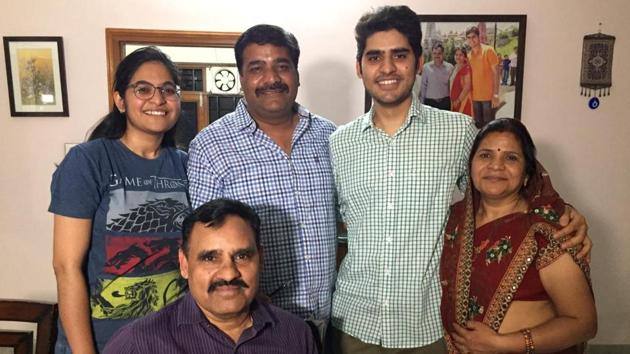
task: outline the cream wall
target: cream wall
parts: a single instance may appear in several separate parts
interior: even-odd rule
[[[161,0],[105,1],[64,0],[60,1],[4,0],[0,17],[0,36],[64,36],[70,118],[10,118],[5,69],[0,69],[0,264],[0,298],[19,298],[55,300],[55,284],[51,266],[52,217],[46,212],[49,201],[49,185],[55,162],[62,160],[64,143],[82,141],[87,130],[107,109],[105,38],[104,27],[225,31],[241,31],[252,25],[263,22],[278,24],[293,32],[299,40],[303,51],[300,67],[302,85],[298,99],[310,109],[339,123],[345,123],[362,112],[362,85],[354,76],[354,43],[352,29],[360,14],[385,1],[285,1],[249,2],[243,1],[165,1]],[[630,143],[626,139],[630,134],[627,112],[630,70],[624,59],[630,57],[630,28],[627,21],[630,5],[626,0],[567,0],[545,1],[488,0],[475,2],[462,0],[424,1],[402,1],[418,12],[426,14],[528,14],[523,105],[523,121],[528,125],[539,147],[540,157],[554,178],[557,189],[588,217],[591,234],[596,244],[593,253],[592,273],[599,311],[600,328],[596,343],[630,344],[630,268],[625,257],[630,257],[630,167]],[[603,31],[617,36],[612,95],[603,99],[601,107],[595,111],[588,110],[585,98],[580,96],[578,82],[582,36],[596,31],[598,22],[603,22]]]

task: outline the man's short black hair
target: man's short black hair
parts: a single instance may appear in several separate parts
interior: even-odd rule
[[[274,25],[264,24],[259,24],[248,29],[239,36],[234,48],[236,61],[239,72],[242,74],[243,57],[243,53],[246,47],[251,44],[256,44],[261,45],[270,44],[279,47],[285,48],[289,51],[289,55],[297,71],[300,53],[300,50],[298,42],[294,35],[280,27]]]
[[[478,27],[476,26],[472,26],[466,29],[465,35],[467,36],[472,33],[473,33],[478,37],[480,36],[480,32]]]
[[[419,18],[416,13],[406,6],[383,6],[372,12],[364,14],[359,20],[355,28],[355,37],[357,44],[357,61],[360,62],[363,55],[368,37],[377,32],[381,32],[395,29],[407,38],[416,58],[416,62],[418,61],[422,51],[421,43],[422,36]]]
[[[442,53],[444,53],[444,48],[441,42],[438,42],[433,45],[432,50],[439,49],[437,48],[441,49]]]
[[[183,223],[182,230],[182,242],[181,247],[185,254],[188,256],[190,236],[195,223],[202,223],[207,227],[220,228],[225,222],[227,216],[236,216],[241,218],[251,227],[255,237],[256,246],[260,248],[260,219],[254,210],[246,204],[239,201],[227,199],[215,199],[204,204],[194,210],[191,214],[187,216]]]

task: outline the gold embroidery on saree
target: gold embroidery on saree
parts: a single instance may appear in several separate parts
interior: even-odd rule
[[[462,231],[462,236],[460,240],[460,247],[457,270],[461,270],[457,274],[456,278],[455,311],[455,319],[458,324],[463,325],[468,320],[469,296],[471,281],[471,277],[473,253],[473,247],[475,227],[472,203],[472,194],[469,187],[466,192],[466,207],[465,224]]]
[[[534,236],[534,231],[532,227],[530,229],[515,253],[493,296],[488,305],[486,313],[482,321],[494,330],[498,331],[515,293],[520,285],[527,270],[534,259],[538,248]]]

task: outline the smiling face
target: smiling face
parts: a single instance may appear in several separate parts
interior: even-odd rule
[[[466,35],[467,42],[470,47],[475,49],[479,47],[480,45],[480,41],[479,37],[476,33],[472,32]]]
[[[457,49],[454,55],[455,61],[458,65],[462,65],[466,63],[467,59],[466,55],[459,49]]]
[[[411,99],[411,91],[420,65],[417,61],[406,37],[397,30],[389,30],[375,33],[368,37],[361,61],[357,63],[356,68],[357,74],[363,81],[365,88],[373,98],[376,104],[383,106],[397,106]]]
[[[505,198],[511,198],[518,194],[520,191],[525,179],[525,160],[521,145],[514,134],[507,132],[494,132],[488,134],[481,142],[471,161],[471,170],[470,172],[474,187],[480,192],[482,199],[501,200]]]
[[[270,44],[250,44],[243,50],[243,61],[240,78],[241,84],[247,103],[247,109],[254,119],[271,120],[285,118],[293,115],[293,107],[299,85],[298,72],[290,57],[288,49]]]
[[[180,100],[178,95],[168,100],[163,97],[159,90],[156,91],[152,98],[145,100],[136,97],[133,88],[128,87],[124,92],[122,97],[120,92],[114,92],[114,100],[117,107],[120,111],[126,113],[127,121],[127,127],[124,135],[130,135],[145,134],[162,137],[164,133],[173,127],[176,123],[180,113]],[[148,83],[156,87],[162,87],[170,85],[175,86],[174,80],[167,68],[160,62],[152,61],[141,64],[130,79],[130,84]]]
[[[187,279],[190,291],[197,304],[210,322],[223,321],[235,318],[249,314],[249,306],[256,296],[258,285],[258,276],[260,265],[260,255],[256,246],[254,231],[242,218],[229,214],[221,227],[209,227],[199,222],[195,223],[191,231],[187,255],[181,250],[179,251],[180,271],[182,276]]]

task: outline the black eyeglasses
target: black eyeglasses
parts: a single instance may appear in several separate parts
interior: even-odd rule
[[[167,100],[174,101],[179,99],[181,90],[177,85],[167,83],[160,87],[157,87],[147,82],[141,81],[128,85],[129,88],[132,88],[134,93],[136,97],[142,100],[148,100],[152,98],[155,94],[156,90],[159,90],[163,98]]]

